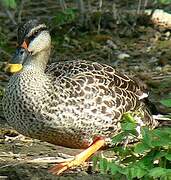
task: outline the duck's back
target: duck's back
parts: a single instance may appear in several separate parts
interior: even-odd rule
[[[99,136],[110,137],[117,134],[121,130],[120,123],[121,118],[124,113],[136,111],[141,114],[140,116],[144,115],[143,124],[152,127],[155,123],[148,113],[144,104],[141,100],[144,94],[137,82],[125,75],[118,73],[113,67],[95,62],[79,61],[66,61],[64,62],[54,63],[47,67],[46,72],[51,78],[53,86],[54,98],[52,98],[52,102],[54,109],[54,114],[58,114],[58,119],[54,119],[54,121],[60,121],[64,131],[66,131],[64,136],[70,141],[72,139],[72,145],[66,145],[71,147],[75,141],[71,137],[71,136],[77,140],[79,145],[84,146],[81,142],[87,142],[88,145],[95,136]]]

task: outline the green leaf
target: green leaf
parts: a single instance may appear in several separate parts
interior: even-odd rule
[[[159,2],[159,3],[163,4],[167,4],[171,3],[171,0],[158,0]]]
[[[171,145],[171,140],[170,142],[171,138],[171,128],[169,132],[166,128],[162,128],[164,129],[156,129],[152,131],[151,136],[152,134],[152,140],[153,138],[152,142],[152,146],[156,147],[159,146],[166,146]]]
[[[127,147],[123,148],[123,145],[121,145],[113,147],[113,150],[115,153],[116,154],[122,158],[126,158],[128,156],[132,155],[133,151],[133,148],[131,147]]]
[[[97,160],[98,166],[102,174],[103,173],[109,173],[115,176],[120,177],[124,177],[129,180],[136,179],[155,179],[157,178],[166,179],[171,176],[171,169],[166,169],[163,167],[170,167],[171,155],[170,151],[171,143],[171,128],[160,128],[152,130],[149,130],[148,127],[141,127],[142,140],[137,144],[130,144],[124,148],[119,144],[112,149],[117,157],[117,163],[115,162],[101,161],[101,164],[99,164],[100,158]],[[132,130],[130,131],[132,127],[132,122],[120,122],[125,124],[125,130],[113,138],[113,143],[117,142],[118,143],[124,140],[129,135]]]
[[[171,169],[166,169],[166,174],[167,172],[166,176],[168,177],[171,177]]]
[[[9,5],[10,3],[10,8],[15,9],[16,9],[17,5],[16,6],[16,1],[14,0],[8,0],[10,1]]]
[[[136,162],[137,161],[137,157],[133,155],[129,154],[129,156],[125,158],[122,162],[125,163],[129,164],[131,162]]]
[[[167,127],[163,127],[165,128],[159,128],[154,130],[155,132],[162,133],[167,133],[169,137],[171,134],[171,128]]]
[[[9,8],[9,0],[2,0],[2,3],[5,7]]]
[[[125,113],[122,118],[122,120],[127,122],[131,122],[135,124],[136,122],[136,121],[133,116],[129,113]]]
[[[115,167],[117,169],[117,173],[118,171],[121,175],[122,174],[126,175],[126,168],[124,168],[120,165],[117,164],[113,161],[110,163],[115,166],[113,168]]]
[[[3,3],[5,7],[9,8],[16,9],[17,5],[15,0],[2,0],[2,4]]]
[[[164,99],[160,101],[160,103],[167,107],[171,107],[171,99]]]
[[[144,140],[142,140],[145,145],[146,143],[146,146],[152,147],[152,139],[150,130],[146,127],[142,127],[141,130],[142,135],[143,139]]]
[[[126,132],[122,132],[112,138],[112,143],[114,143],[114,144],[122,142],[125,138],[127,134]]]
[[[139,143],[135,146],[134,151],[134,152],[139,154],[140,153],[144,153],[145,151],[149,151],[150,149],[150,148],[147,144],[141,143]]]
[[[57,12],[56,16],[55,16],[54,20],[56,24],[61,25],[67,24],[73,22],[76,18],[76,13],[77,11],[75,9],[69,8],[67,9],[66,9],[63,11]]]
[[[167,160],[171,161],[171,154],[170,153],[165,156]]]
[[[167,172],[168,174],[167,169],[159,167],[156,167],[152,169],[149,171],[149,176],[153,177],[154,178],[158,178],[167,174]]]
[[[154,161],[156,159],[158,159],[167,155],[167,152],[163,151],[160,151],[156,152],[156,153],[154,157]]]
[[[93,156],[92,160],[93,162],[93,169],[96,169],[97,168],[98,160],[99,162],[99,157],[97,156]]]
[[[101,158],[99,162],[99,168],[101,171],[101,173],[105,174],[103,173],[107,172],[108,167],[108,163],[107,159],[103,158]]]
[[[118,167],[115,163],[109,162],[109,163],[108,167],[112,175],[115,175],[118,171]]]
[[[124,131],[130,131],[135,130],[136,126],[138,126],[134,123],[128,122],[124,123],[122,123],[121,126]]]
[[[130,179],[137,178],[135,177],[140,178],[142,177],[146,174],[146,170],[141,168],[142,167],[137,166],[133,166],[133,167],[128,168],[128,175],[127,175]]]

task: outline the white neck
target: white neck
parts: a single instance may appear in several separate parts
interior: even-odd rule
[[[40,52],[35,55],[32,56],[28,58],[23,66],[23,71],[36,71],[40,73],[44,73],[45,69],[49,59],[50,55],[50,49],[46,50]]]

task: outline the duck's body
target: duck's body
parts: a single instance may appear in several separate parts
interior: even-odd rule
[[[51,64],[50,66],[47,66],[50,53],[50,36],[43,23],[39,25],[37,21],[32,21],[25,24],[20,30],[19,46],[21,45],[17,52],[17,58],[14,63],[22,62],[23,68],[11,77],[6,90],[3,102],[4,113],[9,124],[22,134],[58,145],[75,148],[88,148],[95,138],[100,137],[105,139],[105,143],[109,143],[106,139],[118,134],[121,129],[120,125],[121,119],[124,113],[137,111],[137,119],[141,121],[136,124],[145,125],[151,127],[155,127],[156,123],[147,111],[143,101],[144,94],[137,82],[125,75],[119,73],[112,67],[107,65],[94,62],[80,61],[69,61]],[[30,27],[30,31],[25,27]],[[105,144],[102,143],[99,147]]]
[[[136,82],[124,75],[122,75],[117,72],[110,66],[102,64],[83,61],[67,61],[69,62],[53,63],[47,68],[45,72],[41,71],[36,67],[31,69],[31,67],[25,68],[20,72],[12,76],[5,94],[4,102],[5,115],[10,125],[14,127],[16,130],[25,135],[55,144],[68,147],[79,148],[85,148],[90,145],[96,136],[102,136],[107,138],[116,135],[121,130],[120,123],[121,118],[124,113],[136,111],[144,106],[140,99],[143,94]],[[146,113],[144,124],[145,125],[153,126],[155,124],[149,116],[148,118]]]

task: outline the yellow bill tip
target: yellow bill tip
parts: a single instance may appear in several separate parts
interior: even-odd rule
[[[7,64],[6,68],[4,69],[8,72],[13,73],[19,72],[22,68],[22,64]]]

